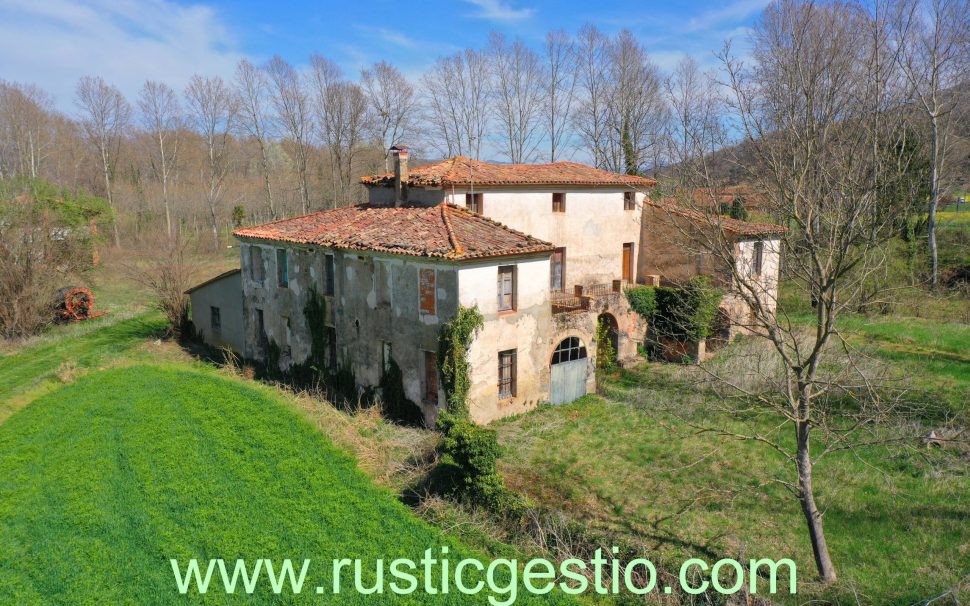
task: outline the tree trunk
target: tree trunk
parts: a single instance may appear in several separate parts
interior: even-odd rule
[[[797,448],[796,461],[798,476],[799,499],[806,521],[810,537],[817,569],[822,582],[828,584],[834,582],[837,578],[837,574],[829,553],[823,527],[822,516],[815,503],[812,480],[812,465],[809,448],[809,439],[810,425],[805,421],[798,421],[796,425]]]
[[[931,197],[928,210],[928,241],[931,258],[931,288],[936,289],[938,285],[938,255],[936,237],[936,212],[939,200],[940,188],[940,136],[937,117],[933,115],[931,119],[932,131],[932,168]]]

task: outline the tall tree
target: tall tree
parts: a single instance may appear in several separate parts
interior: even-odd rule
[[[190,81],[185,93],[188,108],[196,130],[202,138],[205,155],[203,172],[206,181],[205,198],[211,225],[214,247],[218,250],[220,244],[218,230],[218,208],[223,192],[225,181],[229,168],[229,151],[230,137],[237,115],[236,101],[229,86],[219,77],[204,77],[196,75]]]
[[[79,82],[76,89],[76,103],[81,113],[80,120],[85,137],[98,155],[108,203],[114,214],[116,210],[112,184],[121,143],[131,119],[132,108],[119,90],[99,77],[84,76]],[[117,214],[112,224],[115,247],[120,245],[120,235]]]
[[[647,164],[655,161],[657,149],[654,144],[659,140],[665,119],[665,108],[662,95],[662,81],[659,70],[650,60],[645,50],[629,30],[623,30],[608,47],[609,68],[609,82],[607,102],[607,146],[606,165],[611,171],[638,174],[644,171]]]
[[[260,169],[267,206],[271,217],[275,219],[278,215],[274,202],[270,176],[270,168],[267,148],[271,138],[270,119],[266,106],[269,89],[269,82],[264,72],[244,58],[237,65],[235,77],[235,90],[238,100],[239,110],[239,123],[243,130],[258,145]]]
[[[747,183],[763,194],[763,211],[787,219],[791,227],[777,248],[770,241],[761,245],[766,253],[785,251],[783,267],[790,287],[814,304],[814,317],[809,330],[778,309],[778,282],[758,267],[758,244],[740,243],[726,229],[719,215],[709,212],[714,199],[706,199],[718,184],[708,164],[713,152],[728,143],[718,105],[705,97],[709,88],[691,64],[682,65],[668,87],[674,127],[668,133],[668,154],[675,163],[671,177],[681,193],[678,206],[670,207],[668,220],[677,227],[682,244],[716,262],[726,282],[751,312],[731,319],[768,345],[769,353],[745,368],[768,368],[758,388],[749,386],[737,375],[719,375],[717,369],[703,366],[729,394],[739,397],[754,411],[780,420],[775,430],[746,432],[712,425],[701,429],[761,444],[775,451],[788,465],[786,474],[769,479],[788,489],[800,505],[820,578],[825,584],[837,580],[836,568],[829,549],[815,482],[819,463],[834,452],[882,442],[875,420],[889,418],[897,402],[870,369],[860,366],[860,354],[839,338],[838,318],[857,303],[869,277],[883,266],[885,257],[881,245],[894,235],[894,213],[883,211],[883,192],[910,180],[911,148],[903,144],[910,130],[904,113],[897,110],[905,102],[888,37],[885,13],[861,0],[835,3],[806,0],[778,0],[769,5],[752,31],[750,61],[742,62],[725,49],[725,104],[731,123],[736,125],[746,157],[736,159]]]
[[[271,83],[271,98],[277,118],[284,134],[291,140],[295,148],[295,162],[298,173],[300,196],[303,214],[309,212],[310,203],[308,169],[312,142],[313,119],[310,95],[305,82],[293,67],[279,56],[275,56],[264,66]]]
[[[599,168],[607,168],[607,145],[610,85],[608,78],[609,60],[609,39],[591,24],[586,24],[579,31],[577,45],[577,85],[579,97],[574,118],[574,124],[595,166]]]
[[[385,152],[385,170],[389,170],[388,161],[389,148],[395,144],[404,143],[412,136],[414,122],[416,118],[417,98],[413,86],[395,66],[382,60],[361,71],[361,85],[371,108],[373,123],[374,139],[379,141]]]
[[[422,78],[426,96],[427,120],[432,136],[431,145],[446,156],[465,155],[479,158],[489,123],[489,70],[488,61],[484,54],[469,49],[447,57],[438,59],[430,70]]]
[[[555,162],[560,158],[567,140],[569,122],[575,96],[577,69],[576,65],[577,53],[575,45],[569,35],[562,29],[547,33],[544,46],[544,68],[542,78],[544,94],[543,99],[544,103],[543,107],[544,131],[549,143],[549,162]]]
[[[492,67],[490,81],[495,119],[501,130],[501,139],[504,153],[512,163],[527,163],[534,160],[542,132],[542,109],[546,102],[544,97],[543,82],[539,57],[520,40],[509,43],[501,34],[493,33],[490,37],[487,54]]]
[[[6,172],[27,175],[33,178],[37,178],[45,161],[51,153],[55,144],[54,108],[53,99],[44,91],[38,87],[29,84],[7,83],[0,81],[0,177]]]
[[[930,198],[928,205],[928,241],[931,260],[931,285],[936,289],[939,279],[938,256],[936,236],[936,214],[948,168],[946,161],[952,140],[953,128],[960,118],[954,114],[961,106],[957,86],[966,84],[970,72],[970,0],[899,0],[894,31],[896,44],[900,50],[899,61],[905,76],[911,86],[916,108],[922,113],[928,123],[928,141],[931,153]]]
[[[151,155],[152,159],[152,169],[162,186],[162,198],[168,236],[173,236],[172,216],[169,189],[169,183],[176,165],[181,137],[185,122],[176,93],[166,84],[154,81],[146,81],[139,96],[138,104],[144,128],[151,135],[153,143]]]

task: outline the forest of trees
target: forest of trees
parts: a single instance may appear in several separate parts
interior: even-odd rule
[[[589,24],[573,36],[564,31],[549,32],[539,50],[493,33],[484,49],[469,49],[437,60],[417,81],[409,81],[396,66],[382,60],[350,76],[325,56],[315,55],[299,68],[276,56],[259,65],[242,59],[231,76],[196,75],[182,91],[164,82],[146,81],[136,98],[126,98],[119,89],[96,74],[79,79],[70,113],[58,110],[63,105],[32,83],[0,82],[0,178],[42,179],[59,186],[103,195],[116,215],[111,236],[117,246],[160,232],[186,231],[225,243],[230,226],[361,202],[365,194],[358,182],[360,175],[387,169],[386,149],[394,144],[410,145],[418,158],[435,159],[461,155],[519,163],[580,159],[617,172],[644,173],[657,164],[666,113],[663,76],[640,42],[628,30],[609,37]]]
[[[705,74],[688,58],[670,74],[663,73],[634,34],[625,29],[611,36],[588,24],[575,32],[551,31],[534,47],[493,32],[484,48],[464,50],[436,60],[422,76],[412,81],[385,60],[348,75],[330,59],[317,54],[298,67],[277,56],[259,64],[242,59],[232,75],[197,75],[180,91],[164,82],[147,81],[133,99],[96,74],[80,78],[72,100],[56,100],[35,84],[0,81],[0,178],[42,179],[58,186],[103,196],[116,216],[110,236],[116,246],[161,233],[188,233],[224,245],[233,226],[361,202],[365,196],[358,177],[387,169],[386,149],[396,143],[410,146],[419,162],[459,155],[517,163],[578,160],[617,172],[655,175],[660,167],[678,164],[684,141],[678,103],[685,93],[704,98],[721,123],[719,145],[745,144],[744,127],[732,115],[726,65]],[[930,189],[934,202],[952,184],[953,168],[965,160],[953,152],[967,126],[956,110],[968,103],[952,90],[967,78],[968,52],[965,0],[900,0],[887,9],[886,43],[894,68],[888,86],[899,88],[893,102],[906,109],[931,162]],[[693,73],[689,92],[677,74]]]

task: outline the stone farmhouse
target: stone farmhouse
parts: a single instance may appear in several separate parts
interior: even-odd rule
[[[620,364],[636,359],[647,330],[644,320],[631,310],[623,290],[632,285],[682,281],[699,272],[728,278],[660,238],[659,204],[648,197],[656,182],[649,178],[616,174],[573,162],[529,165],[496,164],[459,157],[409,171],[407,147],[394,147],[394,173],[362,177],[370,198],[366,204],[310,214],[237,230],[241,256],[241,271],[228,273],[191,290],[194,326],[209,343],[239,347],[244,358],[266,360],[270,347],[278,348],[280,369],[306,361],[311,352],[313,334],[324,335],[327,366],[351,369],[358,387],[377,387],[393,361],[402,370],[405,396],[420,406],[429,424],[446,403],[438,373],[438,339],[442,325],[454,317],[459,307],[477,307],[485,321],[469,349],[471,388],[468,401],[472,419],[480,423],[529,410],[541,402],[566,403],[594,389],[598,323],[603,322]],[[725,219],[724,227],[737,242],[738,260],[763,276],[766,296],[773,301],[777,282],[780,227]],[[310,327],[305,309],[311,297],[320,298],[323,326]]]

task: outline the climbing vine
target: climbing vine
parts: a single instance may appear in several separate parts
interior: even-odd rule
[[[448,411],[460,418],[466,418],[468,414],[467,399],[471,384],[467,359],[467,353],[474,335],[484,324],[484,319],[477,306],[470,308],[460,306],[453,320],[441,326],[439,337],[439,351],[438,358],[439,370],[446,397]]]
[[[617,362],[617,353],[614,349],[610,333],[610,326],[604,319],[600,318],[597,323],[596,340],[597,345],[596,352],[596,364],[598,368],[607,373],[612,373],[616,371],[618,367]]]

